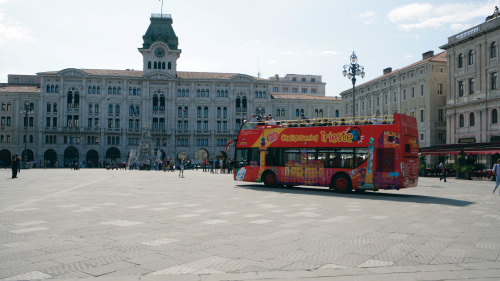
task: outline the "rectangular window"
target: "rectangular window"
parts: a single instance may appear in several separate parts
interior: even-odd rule
[[[424,122],[424,110],[422,110],[424,109],[420,110],[420,122]]]
[[[57,117],[53,117],[52,122],[53,120],[52,125],[53,127],[57,127]]]
[[[284,87],[283,90],[284,93],[288,93],[288,87]]]
[[[308,92],[307,88],[302,88],[302,92],[303,94],[307,94]]]
[[[443,83],[438,83],[438,95],[443,95],[443,89],[444,91]]]
[[[420,134],[420,140],[424,140],[424,134]]]
[[[440,121],[440,122],[444,121],[444,109],[438,109],[438,121]]]
[[[423,96],[424,96],[424,85],[420,85],[420,95]]]
[[[411,89],[411,97],[412,99],[415,98],[415,89],[413,86]]]
[[[438,140],[443,141],[444,139],[444,133],[438,133]]]
[[[403,100],[406,100],[406,90],[403,90]]]
[[[317,89],[316,88],[312,88],[311,91],[312,94],[316,94],[317,93]]]
[[[311,78],[311,82],[314,82],[312,83],[316,82],[316,79],[315,78]]]
[[[273,87],[273,92],[277,93],[278,91],[279,93],[279,88],[277,87]]]
[[[292,93],[298,93],[298,88],[292,88]]]
[[[469,82],[469,92],[468,94],[470,95],[474,94],[475,90],[475,87],[474,78],[470,78],[468,82]]]
[[[458,93],[459,97],[462,97],[464,94],[464,81],[458,81]]]
[[[203,126],[203,130],[208,130],[208,121],[204,121]]]
[[[388,96],[386,93],[384,96],[384,102],[387,106],[388,102]]]
[[[395,102],[397,102],[397,93],[395,92],[393,93],[394,101]]]
[[[497,72],[493,72],[492,74],[491,72],[490,85],[490,89],[492,90],[496,90],[497,88],[497,82],[498,76]]]
[[[47,117],[46,120],[46,127],[50,127],[51,122],[51,118],[49,117]]]

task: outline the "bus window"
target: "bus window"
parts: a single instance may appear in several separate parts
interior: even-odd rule
[[[308,150],[304,150],[302,151],[306,153],[306,156],[307,162],[316,160],[316,150],[314,149],[306,149]]]
[[[340,164],[339,168],[353,168],[354,160],[354,149],[350,148],[342,148],[337,150],[336,155],[336,160],[340,159]]]
[[[301,158],[300,155],[300,151],[297,149],[284,149],[283,156],[283,162],[295,161],[300,162]]]
[[[356,153],[355,155],[356,157],[355,167],[357,167],[359,166],[367,159],[368,155],[368,149],[366,148],[357,148],[355,149]]]
[[[268,149],[266,152],[266,165],[269,166],[284,166],[284,164],[281,155],[282,149],[280,148],[268,148]]]
[[[248,165],[248,153],[249,149],[243,148],[245,149],[236,149],[235,156],[235,164],[236,168],[244,167],[244,166]]]

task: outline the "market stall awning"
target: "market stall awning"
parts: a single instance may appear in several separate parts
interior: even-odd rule
[[[467,143],[447,144],[428,147],[424,147],[420,148],[420,155],[456,155],[463,154],[467,155],[490,154],[500,154],[500,142],[491,142],[487,143]]]
[[[464,153],[468,155],[473,154],[500,154],[500,150],[496,149],[494,150],[464,150]]]

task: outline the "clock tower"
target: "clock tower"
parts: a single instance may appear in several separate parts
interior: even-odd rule
[[[168,74],[176,78],[176,71],[177,59],[179,58],[181,51],[178,47],[178,38],[175,33],[172,26],[173,21],[170,14],[152,14],[150,20],[151,22],[143,38],[143,47],[138,49],[143,57],[143,75],[145,76],[151,73],[159,73]]]

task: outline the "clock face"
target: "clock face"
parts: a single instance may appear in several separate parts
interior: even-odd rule
[[[166,52],[164,51],[166,50],[161,47],[159,47],[155,49],[154,53],[156,57],[160,58],[164,57]]]

